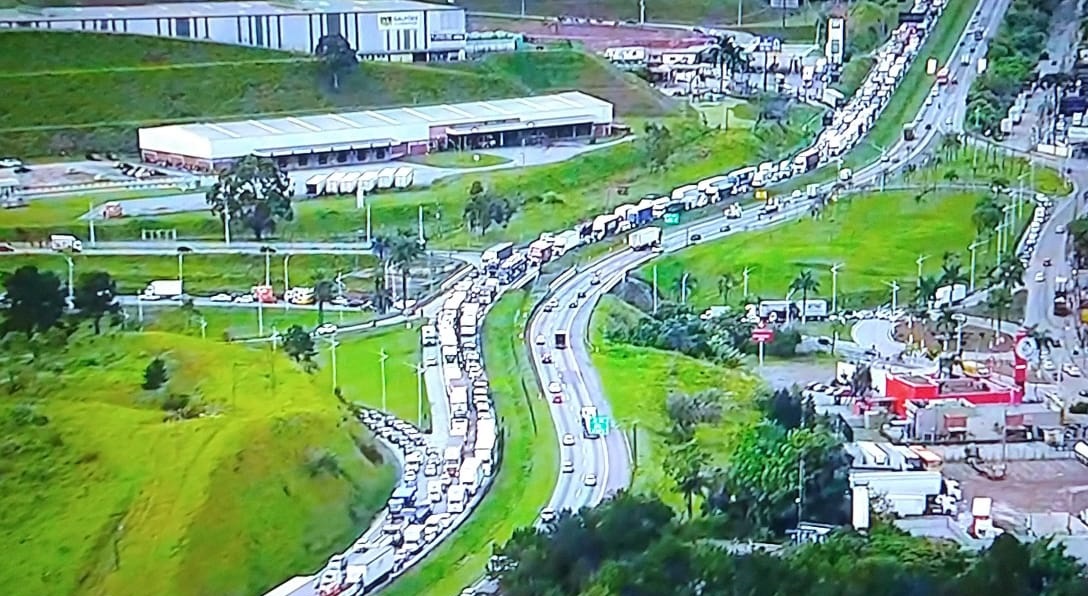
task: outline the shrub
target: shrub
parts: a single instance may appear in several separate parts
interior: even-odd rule
[[[159,388],[165,384],[168,379],[168,375],[165,363],[160,357],[155,357],[147,366],[144,373],[144,380],[142,387],[146,390],[154,390]],[[167,408],[171,410],[177,408]]]

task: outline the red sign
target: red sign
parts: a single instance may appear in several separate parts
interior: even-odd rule
[[[753,328],[751,335],[751,341],[759,343],[767,343],[773,340],[774,336],[774,329],[760,326]]]

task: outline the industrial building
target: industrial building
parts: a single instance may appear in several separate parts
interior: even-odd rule
[[[568,92],[553,95],[486,101],[258,120],[172,125],[139,129],[139,151],[146,162],[196,171],[216,171],[250,154],[273,158],[286,170],[335,167],[381,162],[448,149],[470,149],[547,144],[563,140],[588,139],[606,136],[612,133],[613,107],[611,103],[580,92]]]
[[[312,53],[322,35],[342,34],[362,58],[407,62],[463,60],[466,43],[465,9],[451,4],[434,4],[411,0],[323,0],[318,2],[194,2],[124,6],[92,6],[24,7],[0,10],[0,28],[28,28],[125,33],[208,41],[289,51]]]

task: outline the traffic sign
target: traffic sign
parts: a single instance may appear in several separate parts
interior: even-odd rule
[[[667,224],[674,225],[679,224],[680,217],[679,213],[666,213],[663,221]]]
[[[774,331],[772,328],[764,327],[754,327],[751,333],[751,340],[757,343],[768,343],[774,339]]]
[[[768,199],[768,193],[767,189],[755,189],[755,199],[757,200],[764,201]]]
[[[606,435],[609,429],[609,418],[606,416],[597,415],[590,418],[589,423],[589,428],[590,432],[595,434]]]

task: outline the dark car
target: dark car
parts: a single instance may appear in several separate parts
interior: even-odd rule
[[[731,231],[731,226],[729,225],[724,225],[720,227],[719,231],[723,233]]]
[[[701,240],[702,240],[702,236],[699,234],[692,234],[690,237],[691,242],[697,242]]]

